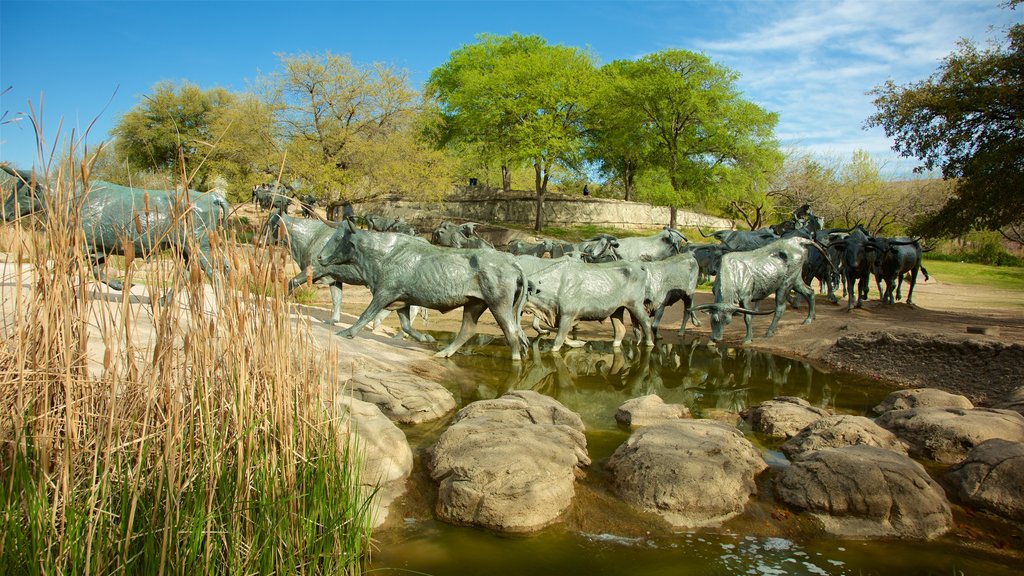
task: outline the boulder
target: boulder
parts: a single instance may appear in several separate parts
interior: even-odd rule
[[[1024,441],[1024,417],[1014,411],[980,408],[967,410],[955,408],[914,408],[885,412],[876,419],[877,424],[893,432],[908,445],[911,456],[933,460],[944,463],[955,463],[964,459],[969,451],[982,442],[994,438],[1000,438],[1013,441]]]
[[[681,404],[666,404],[660,396],[652,394],[626,401],[617,410],[615,414],[616,421],[622,425],[632,427],[637,427],[649,425],[667,420],[674,420],[690,417],[689,408]]]
[[[900,410],[921,407],[952,408],[970,409],[974,408],[972,402],[964,396],[950,393],[935,388],[916,388],[895,391],[889,394],[886,399],[872,409],[877,415],[892,410]]]
[[[1024,521],[1024,451],[1024,443],[998,439],[991,439],[977,445],[968,455],[966,459],[950,468],[942,479],[958,499],[970,506],[987,510],[1005,518],[1018,521]]]
[[[355,398],[377,405],[390,419],[402,424],[417,424],[438,419],[448,414],[457,407],[454,397],[444,386],[409,373],[393,372],[369,372],[357,374],[347,381],[347,385]]]
[[[952,512],[942,489],[928,474],[922,466],[908,457],[888,449],[862,445],[823,449],[808,453],[780,472],[774,483],[776,497],[787,505],[806,512],[819,521],[827,533],[848,538],[869,538],[888,537],[929,540],[945,533],[953,526]]]
[[[1000,409],[1012,410],[1024,415],[1024,386],[1015,389],[1003,400],[995,405],[994,407]]]
[[[772,437],[785,438],[791,438],[808,425],[821,418],[830,414],[827,410],[811,406],[809,402],[798,397],[780,396],[747,409],[742,414],[748,421],[754,431],[760,432]]]
[[[658,514],[675,526],[684,527],[716,526],[742,512],[752,494],[756,493],[755,476],[768,467],[759,452],[735,427],[711,420],[674,420],[642,427],[617,449],[606,465],[613,477],[613,488],[622,499],[636,508]]]
[[[439,483],[436,513],[442,519],[452,523],[479,526],[498,531],[519,533],[537,530],[554,522],[569,506],[575,493],[575,479],[590,462],[581,418],[550,397],[531,391],[513,391],[497,399],[477,401],[459,410],[450,426],[427,452],[426,463],[431,477]]]
[[[907,454],[906,448],[893,433],[881,427],[867,417],[850,415],[830,415],[822,418],[805,427],[802,431],[782,444],[781,449],[789,459],[793,459],[805,453],[824,448],[833,448],[854,445],[868,445],[895,451],[903,455]]]
[[[376,490],[373,501],[373,527],[381,526],[386,519],[391,504],[404,493],[407,479],[413,468],[413,455],[405,435],[376,405],[356,399],[344,393],[337,395],[338,406],[342,415],[341,429],[351,429],[351,456],[361,460],[360,486],[364,487],[364,494],[370,495]]]

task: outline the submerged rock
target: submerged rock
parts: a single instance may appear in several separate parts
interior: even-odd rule
[[[403,424],[417,424],[438,419],[453,411],[457,406],[454,396],[444,386],[409,373],[389,372],[358,373],[345,383],[356,398],[377,405],[390,419]]]
[[[627,442],[620,446],[606,464],[613,477],[613,487],[622,499],[641,510],[657,513],[675,526],[694,527],[718,525],[743,511],[751,495],[756,493],[755,476],[767,467],[759,452],[735,427],[709,420],[676,420],[645,426],[634,432]]]
[[[575,479],[590,462],[581,418],[550,397],[531,391],[513,391],[497,399],[474,402],[457,412],[452,424],[427,453],[426,463],[431,476],[439,485],[436,512],[441,519],[458,524],[474,525],[505,532],[525,532],[537,530],[553,523],[570,504],[575,493]]]
[[[827,533],[850,538],[866,538],[889,537],[912,539],[932,539],[948,531],[953,525],[951,510],[941,487],[930,477],[922,466],[908,457],[887,449],[863,445],[823,449],[809,453],[781,471],[775,481],[775,494],[785,504],[807,512],[820,521]]]
[[[969,399],[964,396],[950,393],[935,388],[916,388],[895,391],[889,394],[886,399],[872,409],[877,415],[892,410],[899,410],[922,407],[973,409],[974,406]]]
[[[992,439],[979,444],[968,454],[967,458],[947,471],[944,480],[960,500],[969,505],[987,510],[1005,518],[1018,521],[1024,521],[1024,460],[1024,443],[998,439]]]
[[[929,459],[944,463],[955,463],[964,459],[970,450],[985,440],[999,438],[1015,441],[1024,441],[1024,417],[1014,411],[978,408],[968,410],[952,408],[916,408],[903,410],[892,410],[884,413],[876,419],[876,423],[893,432],[908,445],[911,456]]]
[[[746,410],[742,414],[749,422],[753,430],[763,433],[769,436],[781,438],[790,438],[794,436],[807,426],[819,419],[830,414],[827,410],[815,407],[805,400],[797,397],[781,396],[768,401],[762,402]]]
[[[689,409],[683,404],[666,404],[661,397],[655,394],[651,394],[626,401],[617,410],[615,414],[616,421],[624,426],[639,427],[674,419],[687,418],[691,415]]]
[[[903,455],[907,454],[906,448],[895,435],[866,417],[850,415],[832,415],[821,418],[803,429],[800,433],[782,444],[781,449],[788,458],[792,459],[808,452],[824,448],[832,448],[855,445],[867,445],[892,450]]]

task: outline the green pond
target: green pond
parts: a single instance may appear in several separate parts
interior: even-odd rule
[[[745,349],[710,347],[700,342],[660,344],[652,350],[626,345],[616,352],[609,343],[593,342],[583,348],[551,353],[538,348],[518,367],[510,361],[504,340],[480,335],[446,363],[456,376],[446,384],[461,407],[477,400],[495,398],[511,390],[530,389],[550,396],[583,417],[591,464],[578,482],[573,505],[556,524],[533,534],[512,536],[436,521],[433,512],[437,488],[422,469],[421,454],[447,426],[447,420],[404,429],[416,456],[416,466],[406,494],[393,507],[387,526],[374,532],[374,547],[366,570],[373,574],[492,575],[555,574],[641,574],[645,575],[730,574],[871,574],[1020,575],[1021,530],[953,506],[957,529],[933,542],[841,540],[823,533],[810,521],[773,502],[771,494],[772,473],[789,464],[774,441],[754,433],[737,418],[739,410],[777,396],[796,396],[834,412],[871,416],[871,409],[895,387],[857,376],[829,373],[803,362]],[[742,515],[715,529],[675,529],[652,514],[637,512],[620,501],[610,490],[604,463],[630,434],[613,419],[616,408],[630,398],[656,393],[668,403],[685,403],[696,418],[713,418],[737,424],[761,451],[770,468],[758,477],[758,492]],[[432,333],[439,342],[450,340],[451,334]]]

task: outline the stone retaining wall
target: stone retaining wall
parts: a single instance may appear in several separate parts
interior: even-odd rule
[[[524,226],[531,226],[535,220],[536,207],[535,196],[528,192],[514,191],[508,193],[470,190],[458,193],[441,202],[414,202],[395,199],[357,204],[354,208],[357,214],[373,213],[391,217],[400,217],[420,229],[432,228],[442,220],[463,221]],[[656,229],[668,224],[670,213],[668,208],[613,199],[576,197],[548,193],[544,205],[546,226],[565,227],[584,225],[642,231]],[[733,229],[735,224],[730,220],[705,215],[680,209],[677,213],[677,226],[683,228],[700,226],[706,230]]]

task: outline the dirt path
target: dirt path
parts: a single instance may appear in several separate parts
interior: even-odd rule
[[[935,279],[917,284],[914,304],[883,305],[872,298],[861,308],[848,312],[845,304],[831,305],[822,296],[817,299],[815,322],[804,326],[805,308],[785,311],[774,338],[763,338],[771,317],[755,317],[752,348],[807,360],[823,367],[875,377],[908,387],[936,387],[965,395],[981,406],[999,402],[1011,389],[1024,384],[1024,292],[951,284]],[[371,297],[365,288],[345,286],[343,323],[351,323]],[[432,330],[457,332],[462,313],[457,310],[446,314],[432,312],[427,326]],[[679,341],[675,334],[682,314],[679,303],[666,313],[662,334],[667,341]],[[610,325],[587,322],[581,324],[578,336],[584,339],[610,339]],[[739,317],[726,329],[725,344],[738,345],[744,334],[744,324]],[[687,327],[687,337],[707,338],[709,329],[705,316],[703,327]],[[481,332],[501,334],[488,313],[481,318]],[[313,306],[330,306],[326,290],[318,288]],[[697,294],[696,303],[711,302],[711,294],[705,291]],[[394,315],[385,322],[386,330],[398,328]],[[984,328],[987,334],[968,333],[968,328]],[[326,318],[326,310],[313,310],[314,315]]]

